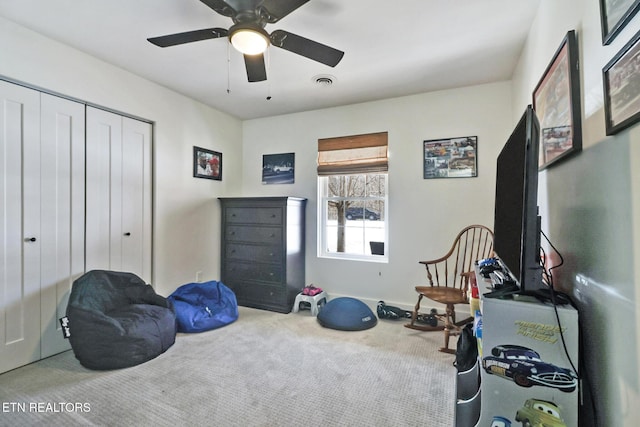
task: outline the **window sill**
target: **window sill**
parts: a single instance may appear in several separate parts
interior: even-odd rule
[[[368,255],[346,254],[335,254],[326,253],[322,254],[317,254],[318,258],[325,259],[331,259],[349,261],[355,261],[377,263],[388,263],[388,256],[384,255]]]

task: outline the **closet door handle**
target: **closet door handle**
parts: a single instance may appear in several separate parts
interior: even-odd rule
[[[124,232],[124,236],[129,236],[132,234],[130,232],[126,232],[125,234]]]
[[[36,237],[29,237],[31,238],[26,238],[24,239],[26,243],[27,242],[36,242],[37,238],[36,240]]]

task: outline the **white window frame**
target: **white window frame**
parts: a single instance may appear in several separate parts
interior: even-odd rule
[[[385,182],[385,195],[382,197],[328,197],[328,183],[330,176],[319,176],[317,191],[318,196],[317,211],[317,257],[322,258],[349,260],[382,263],[388,263],[389,255],[389,223],[388,208],[389,176],[387,173],[377,173],[386,175]],[[376,255],[336,252],[332,252],[328,251],[327,237],[328,217],[328,201],[332,199],[343,199],[367,201],[368,200],[382,200],[384,203],[384,212],[382,217],[384,220],[384,255]],[[366,173],[361,174],[366,176]]]

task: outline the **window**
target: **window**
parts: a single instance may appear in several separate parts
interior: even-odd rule
[[[387,132],[381,133],[319,140],[318,145],[318,214],[318,255],[322,257],[344,258],[377,261],[386,261],[388,251],[385,247],[388,233],[387,228]]]
[[[360,174],[358,175],[334,175],[319,178],[320,208],[320,256],[355,258],[365,258],[372,257],[385,258],[384,242],[386,241],[386,202],[387,174]]]

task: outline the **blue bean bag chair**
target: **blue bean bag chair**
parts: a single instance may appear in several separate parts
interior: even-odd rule
[[[316,318],[323,327],[340,330],[351,331],[356,331],[368,329],[374,327],[377,323],[377,318],[369,307],[361,301],[354,298],[346,297],[342,297],[333,299],[326,303]]]
[[[153,288],[136,275],[130,273],[99,270],[92,270],[74,281],[69,298],[66,314],[69,323],[70,343],[76,357],[84,367],[97,370],[105,370],[129,367],[151,360],[165,351],[174,344],[176,335],[176,320],[172,304],[165,298],[155,293]]]
[[[168,298],[174,304],[178,328],[178,332],[194,333],[206,331],[224,326],[237,320],[239,315],[236,297],[232,290],[221,282],[212,281],[203,283],[189,283],[181,286],[172,293]]]

